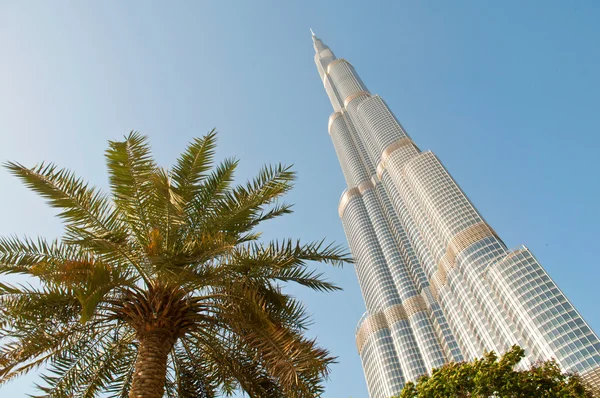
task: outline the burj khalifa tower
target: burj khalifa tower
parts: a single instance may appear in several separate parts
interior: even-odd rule
[[[388,398],[399,393],[406,382],[415,380],[448,362],[470,360],[492,350],[502,354],[515,344],[525,348],[527,356],[520,365],[526,366],[539,360],[556,359],[563,370],[577,372],[593,385],[600,386],[600,340],[526,247],[509,249],[467,197],[432,151],[421,151],[409,136],[381,97],[370,92],[349,61],[335,56],[331,49],[313,34],[314,58],[319,75],[333,108],[328,124],[328,129],[348,187],[341,196],[338,212],[353,256],[366,311],[356,327],[356,344],[362,363],[370,396],[374,398]]]

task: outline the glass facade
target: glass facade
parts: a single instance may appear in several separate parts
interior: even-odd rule
[[[399,393],[406,381],[412,381],[449,361],[470,360],[492,349],[501,354],[514,344],[525,347],[527,356],[519,366],[525,367],[536,361],[555,358],[564,370],[577,372],[596,385],[600,380],[600,341],[527,248],[509,250],[477,210],[434,154],[420,151],[383,100],[370,92],[347,60],[337,58],[328,46],[313,34],[317,69],[334,111],[329,120],[328,129],[348,187],[342,195],[338,210],[356,265],[356,271],[367,310],[356,329],[356,341],[371,398],[386,398]]]

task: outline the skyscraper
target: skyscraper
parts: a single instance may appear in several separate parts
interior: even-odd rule
[[[563,369],[580,373],[593,384],[600,385],[600,342],[598,338],[527,248],[508,249],[494,230],[479,213],[434,154],[429,151],[422,152],[408,135],[382,99],[369,91],[349,62],[335,56],[331,49],[313,34],[316,66],[334,111],[329,119],[328,128],[348,187],[341,196],[338,210],[356,265],[356,271],[367,310],[356,329],[356,344],[362,363],[370,396],[374,398],[387,398],[400,392],[404,384],[450,361],[470,360],[492,350],[502,353],[516,343],[527,350],[521,367],[537,361],[555,358]]]

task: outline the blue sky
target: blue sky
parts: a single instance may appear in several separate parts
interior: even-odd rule
[[[50,159],[104,188],[107,184],[103,154],[108,139],[116,139],[134,129],[149,135],[158,161],[168,167],[190,139],[216,127],[220,130],[218,156],[240,158],[239,181],[251,176],[267,161],[294,164],[300,178],[288,201],[296,203],[296,214],[266,226],[266,237],[289,236],[310,240],[324,237],[346,244],[336,204],[345,185],[327,130],[327,118],[332,111],[314,66],[309,27],[339,56],[351,61],[371,91],[382,95],[419,147],[433,150],[509,247],[527,244],[593,328],[600,331],[598,239],[600,179],[598,175],[600,71],[600,2],[518,1],[489,2],[471,1],[327,1],[278,2],[274,1],[184,2],[107,1],[99,2],[3,0],[0,7],[0,161],[15,160],[28,165]],[[314,314],[313,334],[338,357],[325,397],[367,397],[353,332],[364,307],[352,266],[327,270],[328,275],[346,290],[326,296],[293,288]],[[0,235],[58,236],[62,230],[52,211],[4,170],[0,172]],[[32,392],[33,376],[0,387],[0,395],[19,397]]]

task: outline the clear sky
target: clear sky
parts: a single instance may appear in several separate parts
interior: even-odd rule
[[[134,129],[149,135],[158,161],[168,167],[190,139],[216,127],[220,132],[219,156],[240,158],[239,181],[251,176],[267,161],[294,164],[300,179],[288,199],[296,204],[296,213],[266,226],[267,236],[300,237],[308,240],[324,237],[346,244],[336,206],[345,184],[327,130],[327,119],[332,110],[315,69],[309,27],[339,56],[351,61],[371,91],[382,95],[419,147],[433,150],[509,247],[527,244],[593,328],[600,332],[599,233],[600,73],[600,3],[596,1],[356,1],[194,1],[160,2],[110,0],[100,2],[3,0],[0,4],[0,161],[15,160],[30,165],[45,159],[73,169],[102,188],[107,185],[103,154],[108,139],[117,139]],[[311,332],[338,357],[325,397],[367,397],[366,387],[354,341],[354,329],[364,307],[352,266],[326,272],[346,290],[327,295],[292,289],[312,310],[315,322]],[[0,235],[58,236],[62,230],[52,211],[4,170],[0,170]],[[0,388],[0,396],[19,397],[32,392],[33,376]]]

